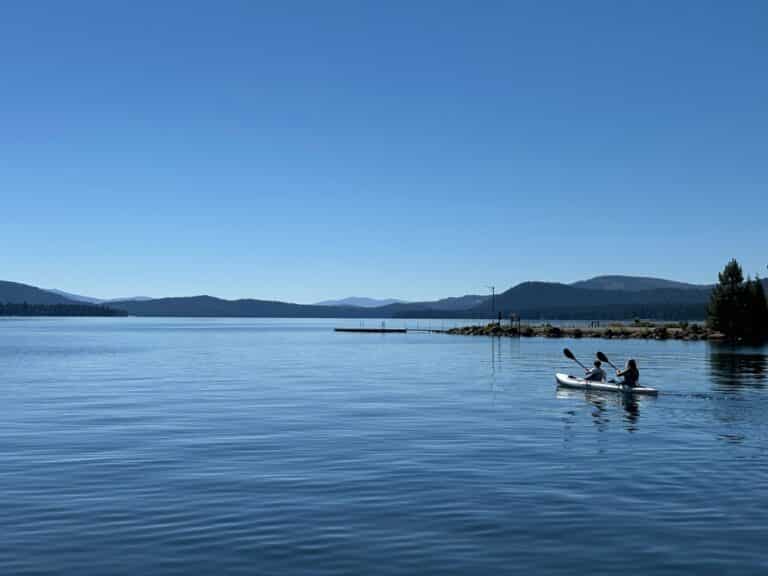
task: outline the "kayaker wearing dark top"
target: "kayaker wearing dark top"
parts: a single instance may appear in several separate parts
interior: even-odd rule
[[[618,370],[616,372],[617,377],[623,377],[621,384],[631,387],[637,386],[640,376],[636,361],[633,359],[628,360],[624,371]]]
[[[590,381],[606,381],[606,376],[605,372],[601,367],[601,363],[598,359],[594,363],[594,367],[590,370],[586,371],[585,380]]]

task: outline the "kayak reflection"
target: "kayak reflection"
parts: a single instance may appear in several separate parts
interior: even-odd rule
[[[631,394],[619,394],[589,390],[582,391],[563,388],[557,388],[556,393],[556,398],[562,400],[585,400],[594,407],[591,413],[595,426],[601,431],[607,431],[611,416],[611,408],[622,410],[624,427],[628,432],[636,432],[640,414],[641,405],[646,405],[657,400],[655,396],[638,396]]]

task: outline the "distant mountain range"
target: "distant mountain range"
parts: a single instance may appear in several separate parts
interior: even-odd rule
[[[56,294],[65,298],[71,301],[80,302],[91,304],[99,304],[103,302],[103,300],[96,298],[75,294],[56,289],[46,289],[46,291]]]
[[[578,288],[601,290],[636,291],[640,291],[660,289],[680,289],[693,290],[710,289],[710,286],[693,284],[674,281],[656,278],[612,275],[605,275],[592,278],[588,280],[575,282],[569,285]]]
[[[319,302],[313,305],[320,306],[352,306],[366,308],[372,308],[405,302],[397,299],[379,299],[363,297],[348,297],[343,299],[333,300],[327,300]]]
[[[468,295],[431,301],[413,302],[352,298],[311,305],[252,299],[227,300],[205,295],[201,296],[162,298],[135,298],[109,301],[53,290],[46,290],[14,282],[0,281],[0,303],[22,303],[46,305],[85,303],[105,305],[138,316],[241,317],[321,317],[418,318],[422,317],[471,318],[508,317],[513,314],[532,319],[621,319],[634,317],[664,319],[703,319],[712,287],[653,278],[624,276],[600,276],[588,280],[567,284],[547,282],[524,282],[496,295],[495,300],[486,295]],[[764,285],[768,291],[768,281],[764,280]]]
[[[563,284],[543,282],[524,282],[496,296],[496,309],[504,315],[517,314],[525,318],[596,319],[644,318],[667,319],[697,319],[704,318],[711,291],[709,287],[695,288],[636,288],[626,289],[586,288]],[[636,286],[632,281],[626,281],[625,286]]]
[[[133,301],[113,302],[109,306],[126,311],[131,315],[142,316],[206,317],[356,317],[369,317],[368,310],[379,310],[380,308],[371,309],[358,307],[304,305],[284,302],[249,299],[227,300],[203,295],[200,296],[163,298],[144,301]]]
[[[97,298],[71,293],[56,289],[46,289],[46,291],[62,296],[72,301],[94,304],[102,304],[119,301],[141,301],[150,300],[153,298],[141,296],[106,299]]]
[[[66,304],[81,303],[81,301],[73,300],[55,292],[20,283],[5,281],[0,281],[0,302],[5,303],[23,303],[45,305]]]

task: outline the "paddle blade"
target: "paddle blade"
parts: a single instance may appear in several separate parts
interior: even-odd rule
[[[617,367],[608,359],[606,355],[601,352],[598,351],[596,354],[597,357],[601,362],[606,363],[615,369],[617,369]]]
[[[566,347],[563,351],[564,355],[568,358],[572,360],[575,360],[575,357],[573,353],[567,348]]]

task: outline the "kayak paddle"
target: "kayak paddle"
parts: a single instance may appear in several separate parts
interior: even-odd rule
[[[587,369],[575,356],[567,347],[563,351],[564,355],[568,358],[575,361],[577,363],[586,371],[587,371]]]
[[[602,362],[606,363],[616,370],[618,371],[618,368],[609,360],[605,354],[599,351],[598,351],[596,355],[598,359]]]

